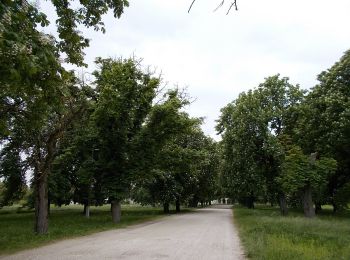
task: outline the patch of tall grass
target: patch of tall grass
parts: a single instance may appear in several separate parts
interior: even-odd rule
[[[333,260],[350,259],[350,211],[346,211],[334,216],[329,209],[324,209],[320,215],[313,219],[304,218],[301,212],[293,211],[287,216],[281,216],[277,208],[272,208],[259,206],[255,209],[249,209],[238,207],[234,207],[234,220],[238,227],[241,240],[246,252],[246,256],[250,259],[283,260],[295,259],[302,260],[331,259]]]

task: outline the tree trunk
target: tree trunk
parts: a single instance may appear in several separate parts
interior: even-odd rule
[[[254,200],[252,198],[248,198],[247,203],[247,208],[252,209],[254,209]]]
[[[283,216],[287,215],[288,214],[288,210],[287,205],[285,194],[281,193],[279,196],[279,204],[282,217]]]
[[[338,212],[338,208],[337,204],[333,201],[332,203],[333,209],[333,214],[337,213]]]
[[[204,206],[204,202],[203,201],[200,202],[201,204],[202,209]]]
[[[303,203],[304,213],[305,217],[306,217],[310,218],[315,217],[315,210],[313,206],[312,195],[311,185],[310,187],[309,183],[304,189],[303,194]]]
[[[37,234],[46,234],[48,230],[48,190],[47,183],[48,173],[44,171],[42,172],[36,172],[35,189],[36,194],[35,199],[35,221],[34,232]]]
[[[169,212],[169,203],[168,202],[164,202],[163,206],[163,210],[165,214],[169,214],[170,210]]]
[[[194,198],[190,200],[188,205],[190,206],[188,207],[194,207],[195,209],[198,205],[198,200],[195,198]]]
[[[212,204],[210,200],[209,203],[210,206]]]
[[[315,205],[315,213],[317,214],[321,212],[322,210],[322,206],[320,202],[316,202]]]
[[[50,216],[51,211],[50,213],[51,206],[50,208],[51,204],[51,203],[49,195],[48,196],[48,216]]]
[[[177,213],[180,212],[180,201],[178,198],[176,201],[176,211]]]
[[[112,221],[117,224],[118,223],[120,222],[121,218],[121,205],[119,200],[113,200],[111,203],[111,209],[112,217]]]
[[[90,205],[87,203],[85,203],[84,206],[84,214],[86,218],[89,218],[90,216]]]

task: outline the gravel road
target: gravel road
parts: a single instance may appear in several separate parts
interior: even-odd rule
[[[23,251],[17,254],[5,257],[1,259],[46,259],[50,260],[59,259],[138,259],[142,260],[153,259],[218,259],[222,260],[227,259],[244,259],[244,255],[239,240],[237,233],[232,221],[232,210],[227,208],[219,207],[212,207],[194,211],[194,212],[166,217],[154,222],[150,222],[124,229],[112,230],[74,239],[65,240],[35,249]]]

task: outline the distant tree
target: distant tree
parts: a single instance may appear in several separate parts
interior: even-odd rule
[[[26,190],[25,168],[22,162],[20,157],[19,150],[10,146],[6,146],[0,153],[0,178],[3,180],[1,184],[3,185],[1,192],[0,207],[8,205],[12,205],[13,203],[22,199],[25,194]]]
[[[163,203],[165,213],[169,212],[169,204],[178,199],[183,189],[175,175],[174,169],[182,163],[179,154],[182,150],[174,142],[181,136],[190,131],[191,127],[199,123],[198,119],[193,119],[189,118],[188,114],[182,111],[183,107],[189,104],[188,100],[178,89],[167,91],[164,97],[164,101],[154,105],[152,108],[138,139],[135,143],[134,156],[138,161],[136,170],[135,181],[135,190],[142,191],[145,196],[141,197],[134,197],[142,203],[149,200],[153,203]]]

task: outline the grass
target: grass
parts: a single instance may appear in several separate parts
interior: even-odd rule
[[[60,208],[56,207],[52,207],[49,219],[49,233],[46,235],[38,236],[33,233],[34,219],[34,212],[31,210],[24,210],[19,207],[13,206],[0,209],[0,255],[9,254],[25,249],[36,247],[55,241],[63,239],[86,235],[105,230],[125,227],[129,225],[140,223],[157,218],[162,217],[162,210],[159,208],[135,206],[122,206],[122,221],[118,224],[113,224],[111,220],[110,211],[110,206],[106,205],[101,207],[91,207],[90,215],[89,219],[85,218],[82,213],[84,207],[75,205],[65,206]]]
[[[245,249],[246,255],[249,259],[266,259],[270,260],[307,259],[313,260],[320,259],[350,259],[350,210],[334,216],[329,209],[324,209],[321,215],[313,219],[307,219],[303,217],[301,212],[293,211],[286,217],[281,217],[278,209],[260,206],[253,210],[237,207],[234,208],[234,220],[238,227],[240,238]]]

